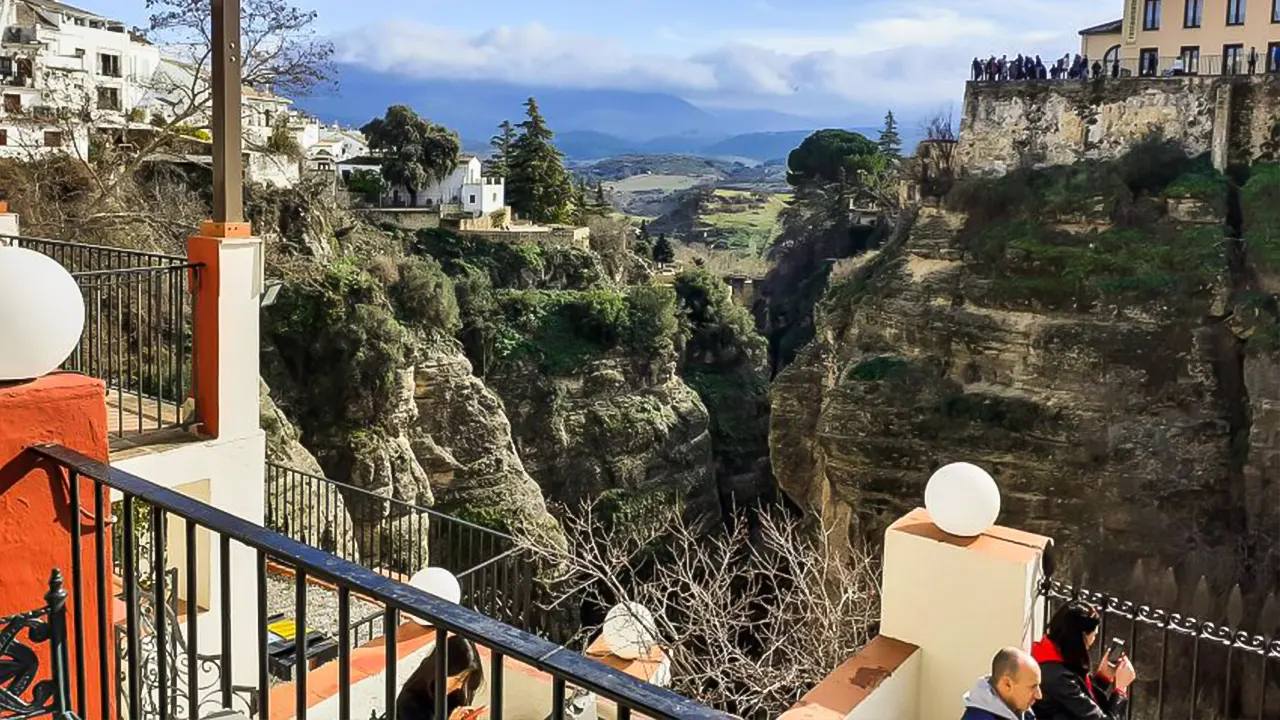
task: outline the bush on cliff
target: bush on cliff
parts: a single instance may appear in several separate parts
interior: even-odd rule
[[[1247,257],[1256,268],[1265,273],[1280,273],[1280,164],[1256,165],[1241,193],[1241,202],[1243,218],[1243,233]]]
[[[649,362],[660,361],[682,346],[681,327],[676,315],[675,295],[670,289],[640,286],[624,292],[602,289],[583,291],[500,291],[495,293],[496,303],[486,331],[491,334],[494,359],[500,362],[535,361],[541,371],[550,374],[566,374],[581,370],[592,360],[613,352],[627,353]]]
[[[990,282],[972,289],[1000,305],[1024,309],[1038,308],[1088,311],[1099,303],[1122,304],[1147,303],[1183,307],[1190,301],[1202,302],[1225,272],[1225,212],[1228,189],[1227,179],[1208,166],[1205,158],[1191,158],[1173,143],[1150,140],[1116,161],[1088,161],[1067,166],[1020,170],[997,179],[970,178],[959,183],[946,202],[953,209],[967,213],[967,221],[959,237],[976,275]],[[1168,217],[1164,200],[1170,197],[1199,199],[1221,214],[1224,225],[1186,224]]]

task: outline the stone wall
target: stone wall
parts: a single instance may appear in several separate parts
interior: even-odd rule
[[[1083,159],[1114,159],[1155,132],[1180,142],[1192,153],[1213,153],[1215,165],[1277,159],[1280,147],[1280,76],[1245,77],[1123,78],[1088,82],[1056,81],[1013,83],[968,83],[961,124],[959,157],[962,167],[975,174],[1001,174],[1017,168],[1073,163]]]

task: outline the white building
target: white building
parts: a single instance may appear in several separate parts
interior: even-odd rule
[[[49,152],[69,152],[88,157],[88,129],[72,128],[66,117],[87,114],[96,121],[121,126],[130,110],[143,104],[149,92],[150,81],[160,62],[160,51],[144,39],[128,31],[121,22],[52,0],[0,0],[0,113],[0,157],[28,157]]]
[[[318,141],[307,147],[307,170],[319,172],[339,172],[339,162],[368,154],[370,149],[362,133],[353,129],[343,129],[336,123],[331,126],[322,126],[318,128]],[[346,175],[351,174],[349,168]]]
[[[505,183],[503,179],[483,176],[481,161],[475,155],[462,155],[455,170],[441,181],[433,181],[414,197],[402,187],[392,186],[384,196],[384,203],[394,207],[414,207],[475,215],[485,215],[502,210],[505,206]],[[381,160],[375,156],[361,156],[338,162],[338,168],[344,182],[349,181],[352,173],[361,170],[381,171]]]

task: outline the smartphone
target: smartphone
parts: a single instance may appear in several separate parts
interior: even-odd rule
[[[1123,640],[1119,638],[1113,638],[1108,648],[1107,653],[1108,663],[1113,666],[1117,665],[1119,661],[1124,655],[1124,648],[1125,644]]]

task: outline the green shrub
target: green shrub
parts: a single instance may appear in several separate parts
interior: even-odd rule
[[[431,258],[410,257],[398,265],[398,279],[390,288],[391,296],[401,314],[407,321],[419,324],[430,330],[437,330],[452,336],[460,327],[459,308],[452,281],[445,275],[438,262]]]
[[[1241,193],[1241,202],[1243,218],[1243,235],[1247,257],[1251,263],[1261,271],[1267,273],[1280,273],[1280,164],[1255,165]]]
[[[887,356],[880,356],[860,361],[855,365],[850,374],[853,379],[860,381],[879,381],[889,379],[898,375],[908,367],[907,361],[899,357]]]

